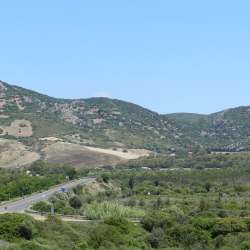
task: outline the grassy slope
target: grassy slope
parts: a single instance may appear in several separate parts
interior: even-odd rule
[[[176,122],[181,124],[184,123],[192,123],[196,122],[201,118],[205,117],[206,115],[201,114],[189,113],[171,113],[173,114],[168,114],[164,115],[164,116],[169,118]]]

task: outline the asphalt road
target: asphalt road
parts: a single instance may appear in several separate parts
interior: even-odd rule
[[[73,182],[66,183],[64,184],[53,188],[53,187],[49,190],[42,192],[38,194],[33,195],[26,198],[21,199],[17,201],[11,202],[5,205],[0,206],[0,213],[7,212],[12,213],[16,212],[17,213],[23,213],[25,208],[35,202],[40,201],[46,201],[53,193],[57,191],[61,191],[61,189],[62,187],[66,189],[70,188],[79,184],[91,182],[95,180],[95,178],[90,178],[88,179],[83,179],[77,180]],[[7,209],[4,208],[7,207]]]

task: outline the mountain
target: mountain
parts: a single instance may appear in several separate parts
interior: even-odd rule
[[[36,160],[41,159],[56,163],[70,162],[78,167],[94,167],[107,164],[113,165],[125,160],[134,158],[152,153],[160,153],[186,155],[188,151],[198,152],[203,149],[218,151],[246,151],[250,149],[249,117],[250,107],[243,107],[233,108],[209,115],[178,113],[161,115],[135,104],[115,99],[105,98],[93,98],[72,100],[68,99],[58,99],[0,81],[0,165],[11,168],[24,165]]]
[[[22,162],[13,164],[13,159],[21,158],[21,153],[17,154],[14,149],[6,146],[15,143],[21,143],[22,146],[16,144],[15,148],[22,147],[22,155],[27,155],[25,151],[32,152],[31,159],[41,159],[50,160],[60,164],[60,161],[69,161],[82,167],[83,166],[94,166],[97,164],[115,164],[122,158],[127,160],[129,154],[134,157],[155,152],[172,153],[182,149],[184,145],[191,148],[195,146],[195,142],[190,137],[183,133],[178,124],[167,117],[134,104],[120,100],[105,98],[93,98],[73,100],[67,99],[58,99],[16,86],[0,81],[0,136],[2,139],[0,143],[0,147],[2,154],[0,158],[0,164],[11,167],[24,164]],[[87,152],[85,158],[81,158],[81,152],[94,148],[101,148],[109,150],[99,152],[100,159],[97,159],[92,150],[90,159]],[[13,152],[13,157],[11,157],[9,152]],[[9,164],[7,158],[11,158]],[[76,149],[71,150],[72,146]],[[112,156],[112,159],[106,160]],[[6,143],[11,140],[11,143]]]

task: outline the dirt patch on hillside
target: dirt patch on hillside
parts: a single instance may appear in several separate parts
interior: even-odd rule
[[[12,125],[10,126],[2,126],[0,127],[3,131],[2,135],[5,135],[7,132],[10,136],[11,135],[18,137],[24,137],[31,136],[33,134],[31,125],[30,121],[26,120],[16,120],[10,124]]]
[[[97,124],[102,122],[104,120],[102,119],[93,119],[94,124]]]
[[[53,163],[63,163],[68,162],[77,168],[82,168],[86,167],[90,168],[97,167],[104,165],[114,165],[124,160],[117,156],[101,152],[96,152],[85,147],[80,145],[70,143],[60,142],[56,142],[48,145],[42,150],[46,155],[44,160]]]
[[[21,143],[14,140],[0,139],[0,165],[1,167],[12,168],[18,167],[29,164],[39,159],[40,159],[40,155],[36,152],[30,148],[28,148],[24,145]]]
[[[0,101],[0,108],[2,108],[6,103],[6,101]]]
[[[42,138],[39,138],[39,140],[43,140],[52,141],[62,141],[64,140],[54,137],[46,137]]]
[[[16,103],[18,107],[20,110],[24,110],[26,108],[22,106],[21,107],[22,100],[21,102],[20,98],[18,98],[13,100],[16,100]]]
[[[109,154],[120,157],[120,158],[127,159],[136,159],[140,157],[141,156],[148,156],[150,152],[151,151],[140,149],[128,149],[126,153],[121,151],[123,151],[123,149],[118,148],[116,151],[111,149],[105,149],[89,147],[84,147],[86,148],[93,151],[103,153]]]

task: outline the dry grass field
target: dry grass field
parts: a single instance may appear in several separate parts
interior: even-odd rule
[[[7,132],[10,136],[11,135],[18,137],[24,137],[31,136],[33,134],[31,125],[30,121],[26,120],[16,120],[10,124],[12,125],[10,126],[1,126],[0,128],[3,130],[2,135],[5,135]]]
[[[77,168],[82,168],[86,167],[91,168],[109,164],[112,165],[116,164],[124,160],[116,156],[109,154],[97,152],[90,150],[83,146],[75,144],[62,142],[53,142],[49,145],[47,145],[42,151],[46,154],[45,160],[52,163],[63,163],[68,162]]]
[[[120,158],[128,160],[131,159],[136,159],[140,157],[141,156],[148,156],[150,152],[151,151],[140,149],[128,149],[126,153],[121,151],[123,151],[123,149],[119,148],[115,151],[111,149],[94,148],[92,147],[84,147],[88,149],[96,152],[108,154],[120,157]]]
[[[21,143],[17,141],[14,140],[0,139],[0,166],[2,167],[9,168],[13,168],[29,164],[39,159],[40,159],[40,155],[38,153],[31,150]]]

